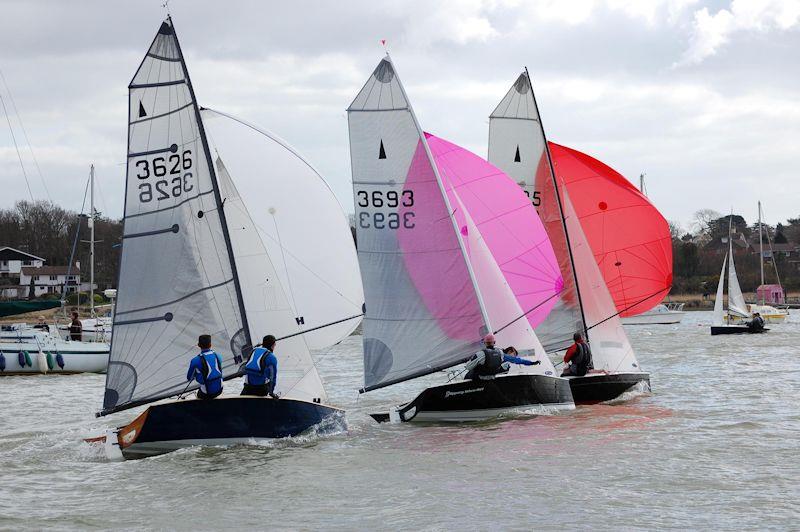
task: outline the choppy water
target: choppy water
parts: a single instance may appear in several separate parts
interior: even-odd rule
[[[410,399],[424,384],[409,383],[356,398],[360,379],[360,337],[353,337],[317,357],[333,403],[347,408],[348,432],[233,448],[193,448],[145,460],[110,463],[80,439],[93,431],[132,419],[130,411],[99,420],[92,417],[102,398],[103,375],[15,377],[0,378],[0,528],[123,529],[218,529],[256,528],[311,529],[570,529],[685,528],[689,529],[798,528],[800,488],[800,416],[797,399],[800,388],[800,311],[788,325],[772,325],[768,335],[709,337],[710,313],[689,313],[681,326],[646,326],[628,329],[642,366],[651,372],[653,392],[620,404],[580,407],[572,413],[454,426],[376,425],[366,415],[377,407]]]

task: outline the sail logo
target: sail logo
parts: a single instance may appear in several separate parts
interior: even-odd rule
[[[447,391],[445,394],[445,398],[448,398],[452,396],[458,396],[466,394],[480,392],[484,391],[485,388],[481,387],[481,388],[457,391]]]

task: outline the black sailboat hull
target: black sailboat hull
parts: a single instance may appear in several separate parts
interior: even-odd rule
[[[608,374],[604,373],[590,374],[580,377],[568,377],[573,397],[576,404],[592,404],[612,400],[620,396],[626,391],[642,382],[646,383],[648,390],[650,385],[649,373],[638,372],[630,373],[614,373]]]
[[[564,378],[540,375],[510,375],[500,376],[491,380],[464,380],[425,389],[412,401],[397,408],[398,421],[408,422],[413,421],[453,422],[476,421],[493,417],[507,411],[522,408],[540,406],[555,409],[574,409],[569,383]],[[377,423],[391,421],[390,413],[370,414]]]
[[[770,330],[766,328],[759,330],[753,330],[746,326],[741,326],[730,325],[726,326],[711,326],[711,335],[744,334],[759,334]]]
[[[117,439],[123,456],[127,459],[140,458],[162,454],[184,447],[199,445],[231,445],[256,440],[292,437],[304,432],[328,419],[332,419],[344,427],[344,411],[330,406],[293,399],[276,399],[257,397],[235,396],[206,400],[196,399],[170,402],[151,406],[129,424],[119,429]]]

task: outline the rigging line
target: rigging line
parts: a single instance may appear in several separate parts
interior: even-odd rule
[[[16,151],[19,161],[29,194],[31,198],[31,201],[35,201],[30,185],[27,174],[21,156],[19,149],[10,119],[5,103],[5,100],[0,93],[0,104],[2,104],[3,110],[6,117],[11,135]]]
[[[324,328],[341,323],[364,316],[364,314],[363,313],[355,315],[335,321],[322,325],[308,329],[282,337],[276,339],[276,341],[279,341],[301,335]]]
[[[564,288],[563,287],[558,291],[551,295],[546,299],[542,301],[529,310],[527,311],[502,327],[493,332],[493,334],[497,334],[511,325],[529,314],[535,310],[563,292]]]
[[[625,308],[594,324],[586,328],[587,334],[589,330],[594,328],[612,319],[629,310],[654,297],[660,293],[666,290],[671,290],[672,286],[670,285],[669,287],[660,289],[637,302]]]
[[[20,114],[15,103],[13,96],[4,76],[1,68],[0,71],[0,77],[7,93],[13,109],[16,115],[25,140],[27,144],[43,186],[49,201],[52,203],[52,199],[49,192],[47,185],[42,173],[37,159],[34,153],[32,145],[30,142]]]

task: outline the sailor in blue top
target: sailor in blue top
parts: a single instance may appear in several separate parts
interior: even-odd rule
[[[276,341],[274,335],[268,335],[263,338],[261,347],[256,347],[251,354],[244,368],[245,378],[245,383],[241,395],[261,396],[262,397],[269,395],[274,398],[278,398],[278,395],[274,393],[277,376],[277,359],[273,351],[275,347]]]
[[[223,389],[222,359],[220,355],[215,352],[211,349],[211,335],[204,334],[199,336],[198,345],[202,352],[196,356],[191,360],[187,374],[187,381],[195,380],[200,384],[200,388],[197,393],[198,399],[212,399],[220,395]]]

